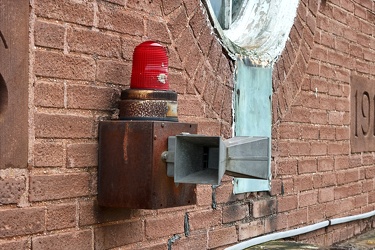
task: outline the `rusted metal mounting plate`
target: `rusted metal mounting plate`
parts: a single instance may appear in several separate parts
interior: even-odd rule
[[[197,124],[171,122],[153,121],[125,121],[117,120],[115,121],[104,121],[99,123],[99,160],[98,183],[98,201],[101,206],[130,208],[147,209],[156,209],[188,205],[192,205],[196,203],[195,184],[182,184],[176,185],[173,178],[167,176],[167,169],[166,164],[161,157],[162,153],[168,149],[168,137],[172,136],[185,132],[193,134],[197,132]]]
[[[370,152],[375,151],[375,81],[361,76],[353,75],[350,83],[351,87],[350,100],[351,105],[350,110],[350,140],[351,150],[353,153],[360,152]]]
[[[14,1],[4,0],[0,0],[0,169],[12,167],[15,168],[26,168],[28,159],[28,57],[29,41],[28,37],[29,17],[29,1],[25,0]]]

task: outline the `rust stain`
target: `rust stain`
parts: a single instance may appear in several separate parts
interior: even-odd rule
[[[129,132],[129,128],[128,124],[125,124],[125,131],[123,139],[123,158],[125,163],[129,162],[128,161],[128,139],[127,135]]]

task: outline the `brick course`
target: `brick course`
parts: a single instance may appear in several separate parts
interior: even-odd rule
[[[30,201],[38,201],[59,199],[73,197],[86,196],[90,194],[90,186],[91,176],[87,173],[76,173],[72,174],[67,174],[45,175],[34,175],[30,176]]]
[[[0,210],[0,224],[2,225],[0,228],[0,238],[19,236],[39,233],[44,231],[45,227],[45,210],[42,206],[41,208],[30,208],[4,209]]]
[[[32,243],[33,249],[77,249],[87,250],[92,249],[92,234],[91,230],[83,230],[81,231],[64,233],[57,235],[53,235],[41,236],[33,238]]]
[[[263,192],[234,195],[231,177],[226,176],[212,197],[212,187],[208,185],[197,185],[197,205],[155,210],[145,210],[99,207],[96,200],[97,171],[98,157],[97,130],[98,120],[115,118],[120,91],[128,87],[130,82],[133,49],[141,42],[152,39],[167,47],[169,55],[169,77],[171,89],[178,93],[180,121],[198,123],[198,134],[232,136],[232,100],[235,63],[229,59],[209,23],[207,12],[198,0],[157,1],[117,0],[94,1],[54,0],[36,0],[30,2],[29,140],[29,164],[26,172],[0,171],[0,249],[106,249],[110,248],[133,249],[165,249],[172,236],[181,237],[172,244],[172,249],[220,248],[267,233],[297,228],[311,223],[373,210],[375,202],[373,165],[375,158],[372,152],[350,153],[350,93],[351,75],[359,75],[373,80],[375,59],[374,14],[375,3],[368,1],[300,1],[297,13],[286,47],[273,67],[272,126],[272,188],[270,193]],[[332,227],[295,238],[329,245],[360,233],[365,229],[364,221]],[[186,230],[185,216],[189,218]]]

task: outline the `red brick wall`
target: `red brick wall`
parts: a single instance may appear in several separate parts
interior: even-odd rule
[[[375,161],[373,152],[350,153],[350,75],[359,75],[375,81],[375,1],[368,0],[338,1],[340,0],[312,1],[305,0],[300,2],[297,15],[286,47],[273,70],[273,154],[274,161],[272,174],[274,179],[272,193],[277,197],[277,217],[285,218],[278,228],[288,229],[297,226],[307,225],[327,219],[359,214],[374,210],[375,204],[373,199],[374,179],[368,172],[373,171]],[[349,238],[371,226],[371,222],[359,221],[329,228],[299,237],[299,239],[313,241],[327,245]]]
[[[215,191],[216,209],[212,209],[212,187],[205,185],[197,185],[197,205],[159,210],[112,209],[97,206],[96,196],[97,162],[97,130],[99,121],[115,117],[119,92],[129,86],[133,48],[141,42],[152,38],[168,48],[170,59],[170,76],[171,88],[179,93],[179,121],[198,123],[199,134],[231,136],[231,107],[234,66],[211,31],[206,12],[198,0],[155,1],[137,0],[80,1],[68,0],[32,0],[30,4],[30,58],[29,169],[5,169],[0,172],[0,249],[107,249],[121,246],[125,249],[166,249],[173,234],[179,236],[172,245],[174,249],[192,249],[219,248],[266,233],[298,227],[333,218],[375,210],[374,173],[374,153],[351,154],[349,137],[350,75],[355,73],[375,80],[375,3],[370,0],[353,0],[301,1],[295,22],[285,49],[273,70],[273,134],[272,193],[232,194],[231,178],[225,177],[221,185]],[[359,233],[372,224],[361,221],[337,226],[300,236],[300,240],[314,241],[328,245]],[[188,217],[188,230],[183,228]]]

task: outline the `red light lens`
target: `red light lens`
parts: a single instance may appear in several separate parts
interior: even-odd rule
[[[165,48],[161,45],[155,42],[151,41],[146,41],[137,46],[134,51],[133,56],[133,61],[130,88],[135,89],[148,89],[165,90],[169,90],[168,73],[168,61],[167,52]]]

